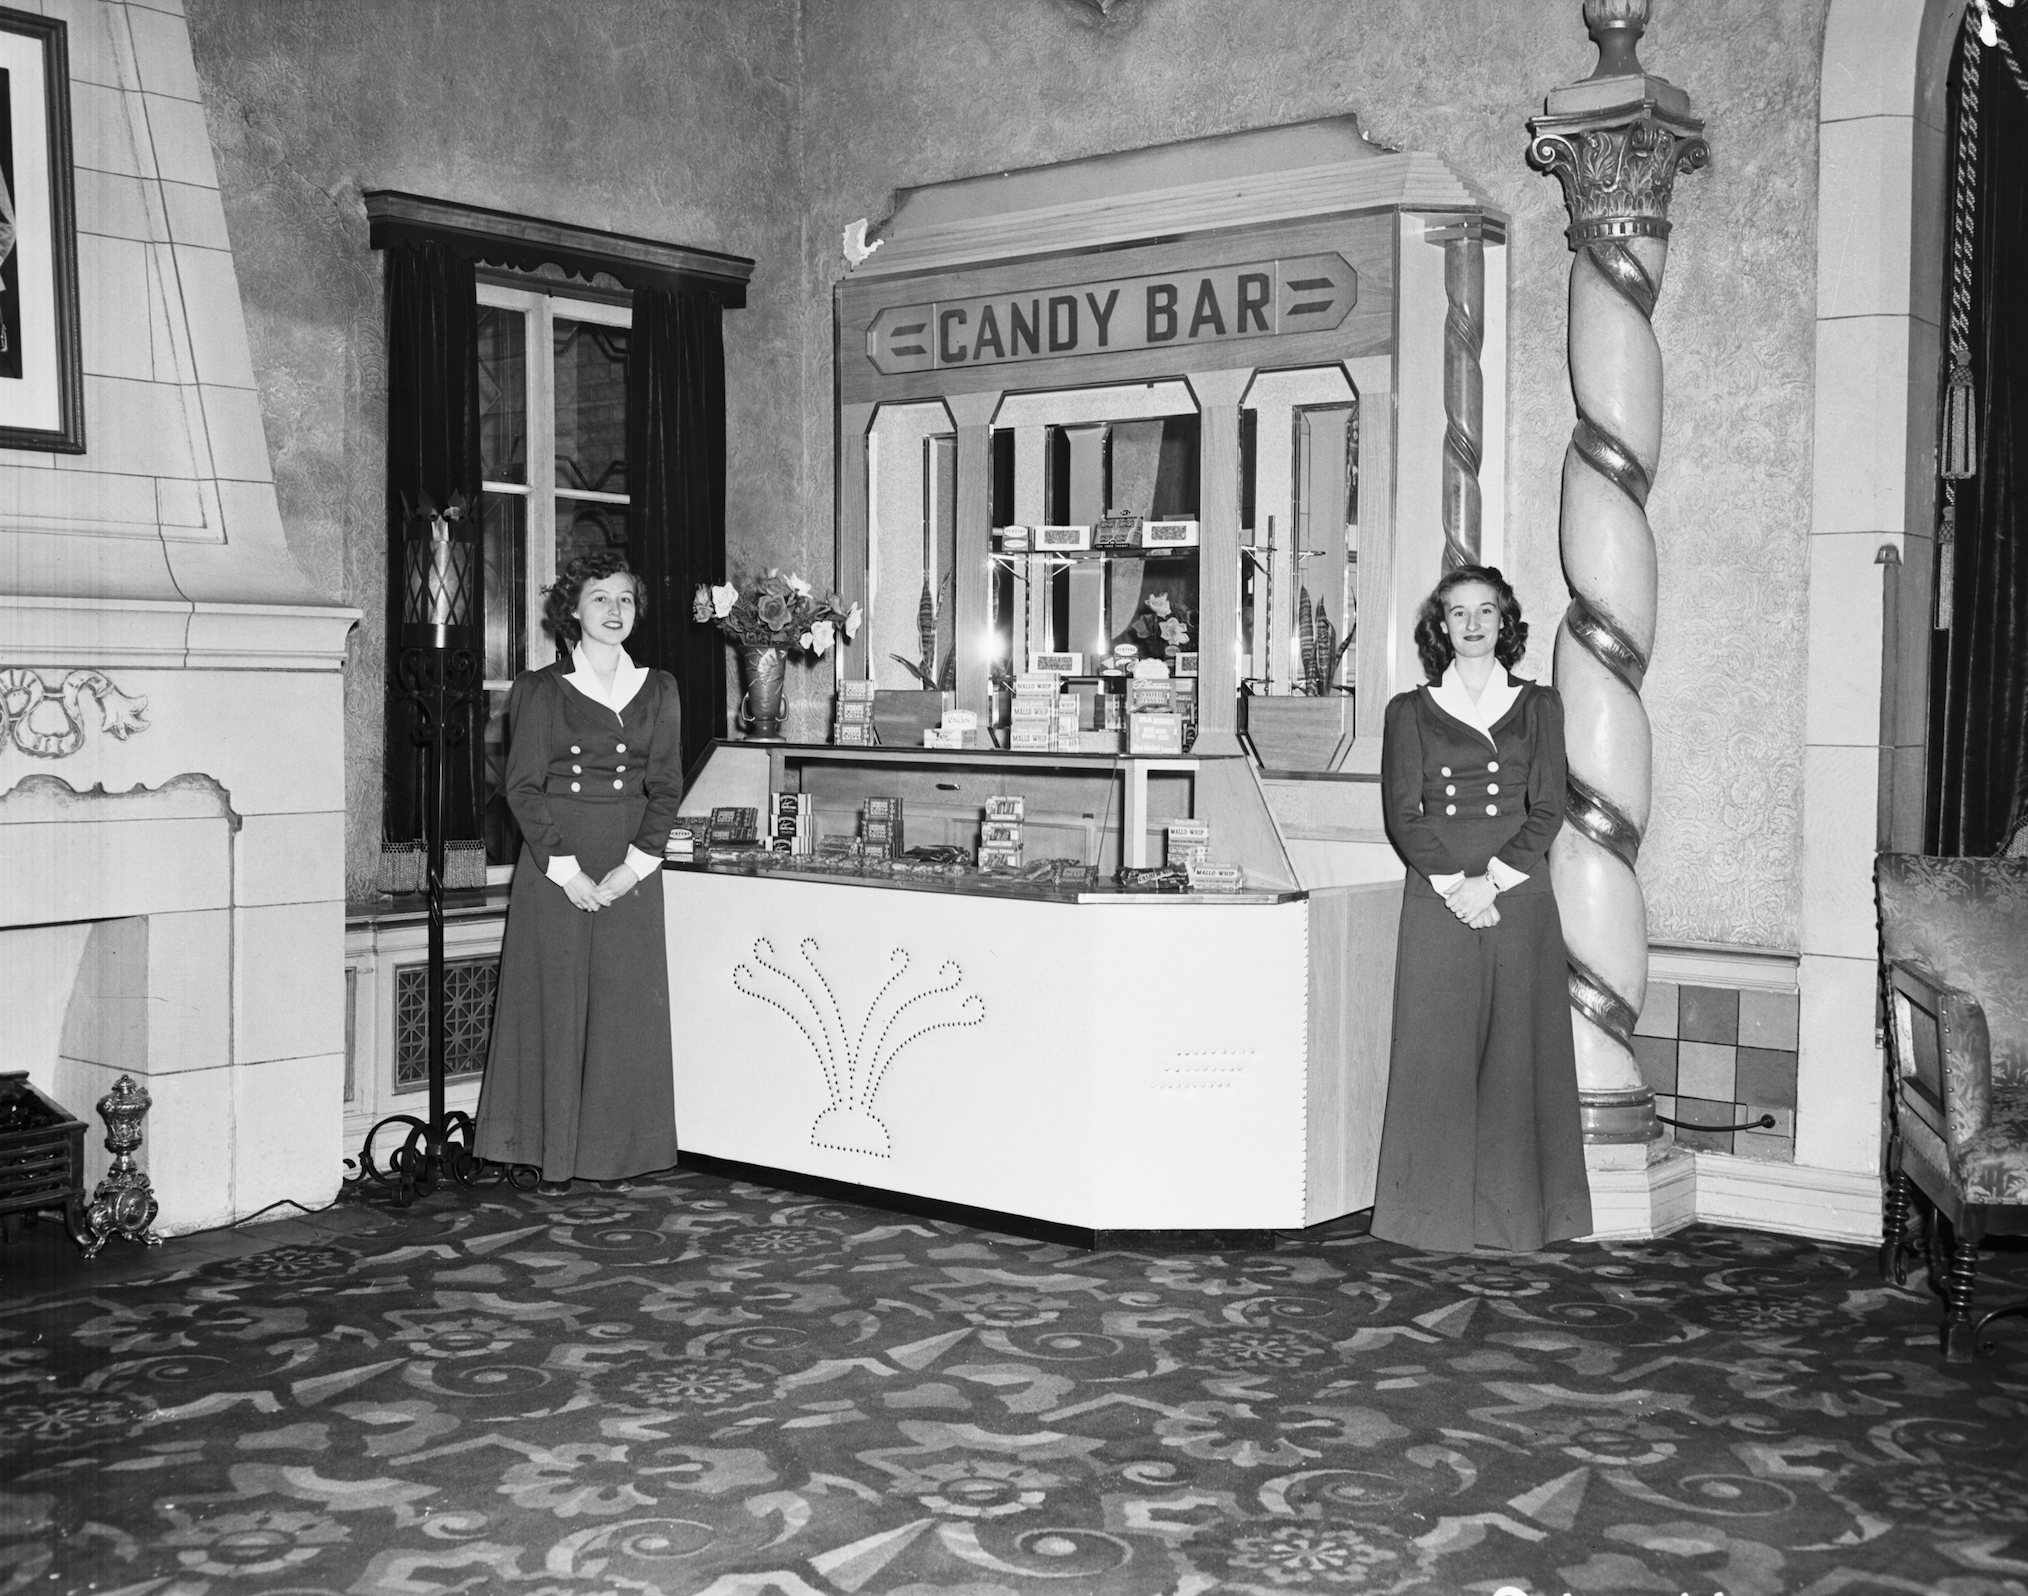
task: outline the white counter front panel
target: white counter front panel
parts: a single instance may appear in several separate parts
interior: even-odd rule
[[[862,887],[843,883],[670,871],[665,879],[679,1141],[698,1153],[1095,1229],[1295,1228],[1304,1224],[1307,905],[1132,902],[1074,905]]]

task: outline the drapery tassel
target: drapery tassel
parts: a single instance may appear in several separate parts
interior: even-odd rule
[[[1946,480],[1965,480],[1976,476],[1978,457],[1976,397],[1970,360],[1962,350],[1954,350],[1945,396],[1939,475]]]
[[[1946,501],[1939,519],[1936,560],[1935,627],[1940,630],[1951,631],[1954,612],[1955,503]]]

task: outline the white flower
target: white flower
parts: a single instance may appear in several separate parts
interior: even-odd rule
[[[789,574],[785,579],[789,588],[801,596],[807,597],[812,593],[812,587],[809,581],[793,574]]]
[[[848,642],[852,641],[863,618],[860,605],[855,602],[851,606],[844,622],[845,637]]]
[[[813,650],[820,659],[829,649],[835,640],[835,629],[833,623],[827,620],[820,620],[813,623],[810,632],[805,634],[802,647]]]
[[[1171,612],[1171,604],[1168,595],[1156,594],[1148,596],[1146,603],[1149,610],[1158,617],[1168,617]]]
[[[812,649],[814,645],[812,632],[806,631],[799,636],[798,645],[801,649],[808,650]]]
[[[739,597],[737,586],[729,583],[711,587],[711,596],[715,618],[722,619],[727,616]]]

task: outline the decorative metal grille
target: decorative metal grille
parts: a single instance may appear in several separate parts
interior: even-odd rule
[[[348,1107],[357,1100],[357,1028],[358,970],[356,966],[348,966],[345,971],[345,1052],[343,1100]]]
[[[484,1071],[490,1038],[498,976],[497,959],[446,963],[446,1079],[478,1075]],[[395,1017],[395,1090],[413,1090],[427,1085],[429,1054],[428,1027],[428,966],[412,965],[396,970]]]

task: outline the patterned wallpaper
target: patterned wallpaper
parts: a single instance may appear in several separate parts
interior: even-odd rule
[[[1360,0],[1123,0],[1106,15],[1082,0],[1026,0],[950,9],[908,0],[807,0],[802,158],[809,213],[803,318],[811,359],[824,363],[840,229],[857,216],[883,217],[897,187],[1351,110],[1378,142],[1440,152],[1488,188],[1514,216],[1508,564],[1541,642],[1524,669],[1546,677],[1553,622],[1566,601],[1556,550],[1559,468],[1572,414],[1562,355],[1568,260],[1558,186],[1525,166],[1526,122],[1550,87],[1587,75],[1594,59],[1575,0]],[[1642,866],[1654,937],[1798,945],[1806,539],[1811,451],[1817,81],[1827,0],[1663,0],[1642,55],[1648,67],[1687,87],[1710,127],[1713,167],[1678,185],[1675,242],[1657,324],[1668,364],[1669,400],[1664,459],[1649,510],[1661,544],[1662,620],[1648,698],[1656,726],[1656,807]],[[813,484],[831,481],[830,385],[821,364],[807,390],[805,441]]]
[[[369,886],[378,861],[383,670],[385,362],[380,258],[369,249],[361,190],[387,187],[748,255],[759,261],[747,310],[728,314],[731,537],[765,563],[805,563],[802,464],[795,425],[804,375],[796,302],[801,218],[796,196],[797,15],[794,0],[670,6],[658,0],[338,0],[279,6],[260,0],[190,0],[190,26],[224,193],[285,527],[296,558],[327,592],[363,608],[346,677],[348,880],[353,891]]]
[[[736,251],[760,260],[749,309],[728,318],[732,423],[730,515],[734,565],[828,571],[832,541],[831,302],[844,224],[886,214],[894,187],[1352,110],[1377,141],[1446,154],[1514,215],[1508,564],[1541,642],[1524,669],[1541,676],[1564,593],[1555,546],[1558,471],[1572,413],[1562,356],[1567,259],[1557,185],[1525,167],[1526,121],[1548,89],[1591,70],[1577,0],[1119,0],[1107,14],[1085,0],[767,0],[669,5],[652,0],[321,0],[317,7],[189,0],[290,544],[323,586],[366,609],[348,681],[348,780],[354,884],[369,874],[378,837],[382,380],[379,265],[367,249],[359,189],[384,185]],[[1654,937],[1797,946],[1815,218],[1815,119],[1825,0],[1663,0],[1643,58],[1690,91],[1713,139],[1713,166],[1679,185],[1670,272],[1656,321],[1670,372],[1666,448],[1650,511],[1661,547],[1662,621],[1647,695],[1656,726],[1656,806],[1642,866]],[[791,734],[822,735],[823,679],[799,671],[791,683]]]

